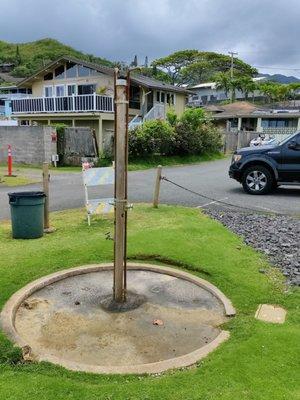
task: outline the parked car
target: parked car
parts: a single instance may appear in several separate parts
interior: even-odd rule
[[[259,195],[265,194],[270,192],[278,186],[283,185],[300,185],[300,132],[296,132],[281,142],[271,145],[250,147],[239,149],[233,154],[232,161],[229,171],[229,176],[241,183],[245,191],[250,194]]]
[[[276,145],[277,143],[276,139],[274,137],[267,135],[263,135],[259,134],[258,137],[255,138],[250,141],[250,147],[253,147],[267,145]]]

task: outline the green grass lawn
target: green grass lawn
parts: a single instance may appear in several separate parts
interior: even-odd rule
[[[0,334],[0,400],[70,400],[148,400],[152,399],[201,400],[295,400],[300,398],[299,367],[300,341],[299,290],[286,290],[280,273],[268,265],[264,257],[245,245],[240,239],[218,223],[194,209],[166,206],[154,209],[147,205],[138,205],[129,214],[128,255],[130,259],[141,259],[153,262],[160,260],[177,265],[217,285],[232,301],[237,311],[237,316],[223,327],[231,332],[231,338],[196,366],[183,370],[169,372],[155,376],[106,376],[72,372],[47,363],[18,363],[18,353],[4,336]],[[12,240],[9,222],[1,222],[0,227],[0,308],[13,293],[32,280],[58,270],[83,264],[112,261],[113,242],[105,239],[105,233],[114,229],[111,218],[94,218],[91,227],[87,227],[83,210],[52,213],[52,223],[58,230],[54,233],[35,240]],[[279,304],[288,310],[286,323],[282,325],[269,324],[254,319],[254,313],[260,303]],[[267,270],[266,274],[258,273],[261,268]]]

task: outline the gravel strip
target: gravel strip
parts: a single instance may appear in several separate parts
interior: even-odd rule
[[[271,264],[279,268],[286,277],[288,284],[300,286],[300,220],[298,219],[286,216],[274,216],[258,214],[249,214],[233,211],[224,211],[211,209],[206,211],[210,216],[219,221],[230,230],[243,237],[245,243],[266,254]]]

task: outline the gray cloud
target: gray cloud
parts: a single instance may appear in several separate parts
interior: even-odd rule
[[[7,41],[18,42],[31,41],[45,37],[52,37],[83,51],[114,60],[131,60],[136,53],[142,61],[146,55],[151,59],[166,55],[176,50],[190,48],[218,51],[225,53],[231,49],[239,52],[239,57],[256,66],[282,67],[282,70],[261,68],[262,72],[281,73],[300,76],[300,55],[298,51],[300,32],[299,16],[300,12],[299,0],[145,0],[0,0],[1,17],[0,38]],[[299,68],[299,71],[291,71],[287,68]]]

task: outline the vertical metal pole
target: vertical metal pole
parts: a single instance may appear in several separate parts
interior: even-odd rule
[[[127,107],[127,80],[116,77],[115,94],[115,107],[116,111],[115,120],[115,228],[114,239],[115,243],[114,250],[114,300],[117,302],[123,302],[126,300],[125,285],[125,258],[126,253],[125,249],[126,237],[126,223],[127,201],[126,195],[127,181],[127,171],[126,167],[127,161]]]
[[[49,166],[47,162],[44,162],[43,165],[43,190],[46,196],[45,198],[44,211],[44,229],[49,229]]]
[[[153,201],[153,207],[156,208],[158,207],[159,199],[160,188],[161,178],[162,167],[160,164],[157,169],[157,173],[155,185]]]
[[[12,176],[12,154],[11,145],[8,145],[8,156],[7,160],[8,166],[8,176]]]

